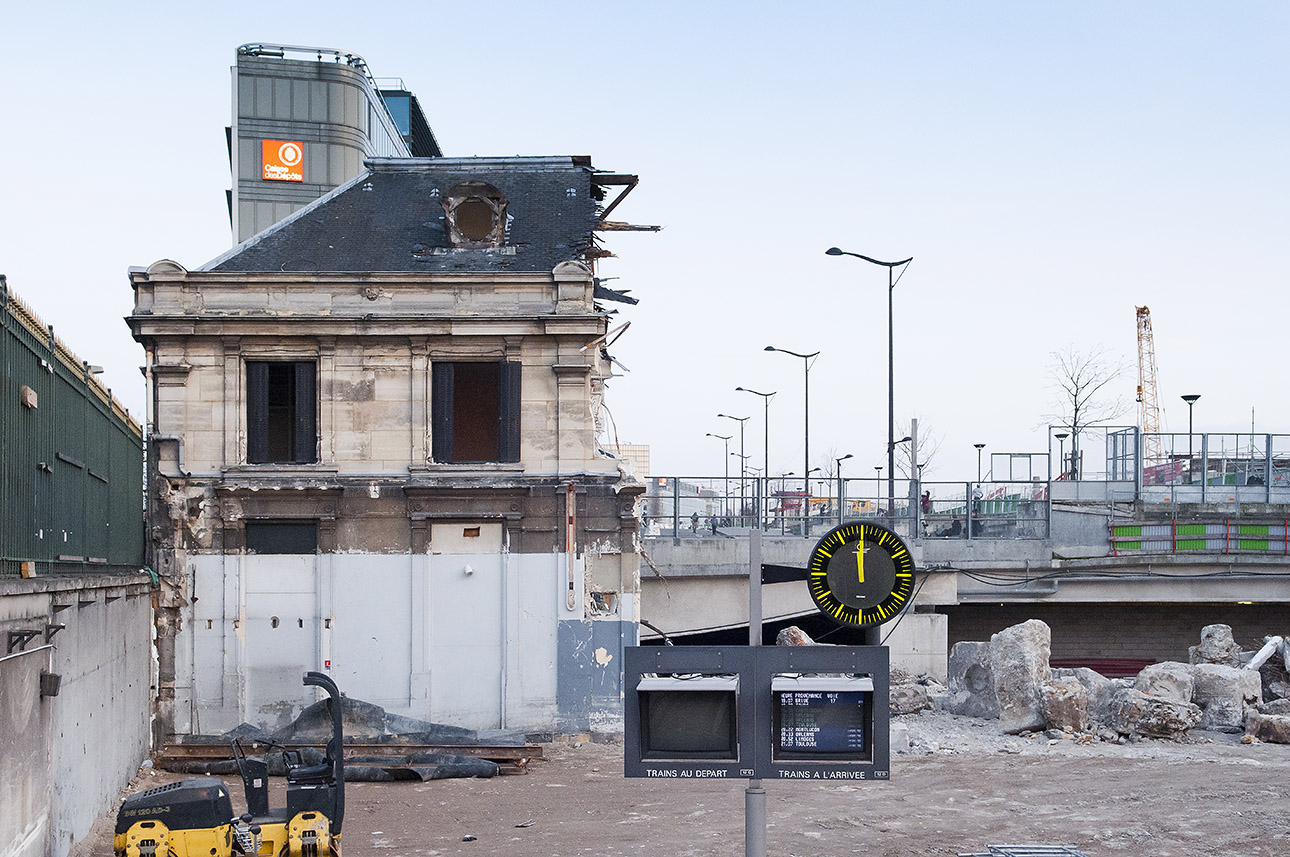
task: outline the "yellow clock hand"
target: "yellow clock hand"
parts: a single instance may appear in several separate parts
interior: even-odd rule
[[[864,564],[863,560],[864,548],[864,544],[857,545],[856,555],[857,559],[858,573],[858,577],[859,583],[864,583]]]

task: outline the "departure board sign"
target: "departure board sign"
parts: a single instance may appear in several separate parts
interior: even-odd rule
[[[627,647],[624,659],[625,716],[624,773],[626,777],[694,779],[740,778],[886,781],[889,777],[889,652],[884,646],[662,647]]]
[[[871,759],[871,733],[873,682],[870,678],[851,676],[810,677],[785,677],[772,680],[772,703],[773,731],[772,758],[804,760],[849,760],[862,761]]]

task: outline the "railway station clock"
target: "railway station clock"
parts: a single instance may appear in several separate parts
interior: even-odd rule
[[[824,535],[812,551],[807,569],[809,591],[818,608],[837,622],[858,627],[880,624],[892,618],[907,605],[912,594],[914,563],[907,546],[890,530],[877,524],[853,522],[835,528]]]

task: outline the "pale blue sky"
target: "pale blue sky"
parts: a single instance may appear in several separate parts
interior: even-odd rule
[[[802,469],[802,363],[761,349],[823,350],[812,372],[812,460],[852,452],[855,476],[884,463],[886,430],[885,271],[852,259],[825,257],[829,245],[883,258],[915,257],[896,293],[897,420],[918,413],[942,443],[929,479],[972,478],[977,441],[992,451],[1045,450],[1042,415],[1054,409],[1046,372],[1053,349],[1106,347],[1130,364],[1118,392],[1131,401],[1136,384],[1134,305],[1151,306],[1164,414],[1175,431],[1187,428],[1181,393],[1199,393],[1197,429],[1248,431],[1253,407],[1259,431],[1290,431],[1283,341],[1289,313],[1290,4],[1278,3],[696,3],[288,4],[230,2],[207,7],[144,3],[31,5],[5,14],[9,66],[0,152],[6,203],[0,210],[0,272],[83,358],[107,367],[106,380],[137,415],[142,415],[141,354],[121,319],[132,307],[126,268],[170,257],[192,268],[228,249],[226,125],[234,47],[251,40],[339,48],[362,54],[377,77],[400,76],[418,96],[448,155],[590,154],[598,167],[641,175],[641,184],[614,217],[666,226],[660,235],[610,235],[601,273],[642,300],[621,314],[634,323],[613,352],[632,372],[614,381],[607,400],[622,440],[652,445],[656,473],[721,472],[723,413],[749,414],[748,449],[761,459],[761,402],[734,387],[781,391],[771,406],[771,472]]]

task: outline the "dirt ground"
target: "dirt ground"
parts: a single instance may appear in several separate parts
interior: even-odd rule
[[[774,857],[831,857],[845,855],[948,855],[985,850],[988,844],[1071,844],[1089,855],[1159,855],[1163,857],[1290,854],[1290,745],[1239,744],[1239,737],[1199,732],[1184,742],[1146,740],[1126,745],[1001,735],[996,723],[926,712],[893,720],[909,729],[910,749],[893,754],[891,782],[855,784],[767,781],[768,854]],[[745,781],[624,780],[621,744],[545,744],[543,760],[532,762],[529,775],[422,783],[347,783],[343,846],[348,857],[375,855],[579,857],[586,855],[722,855],[743,855]],[[106,815],[73,857],[110,854],[111,815]],[[133,790],[149,788],[176,777],[145,769]]]

